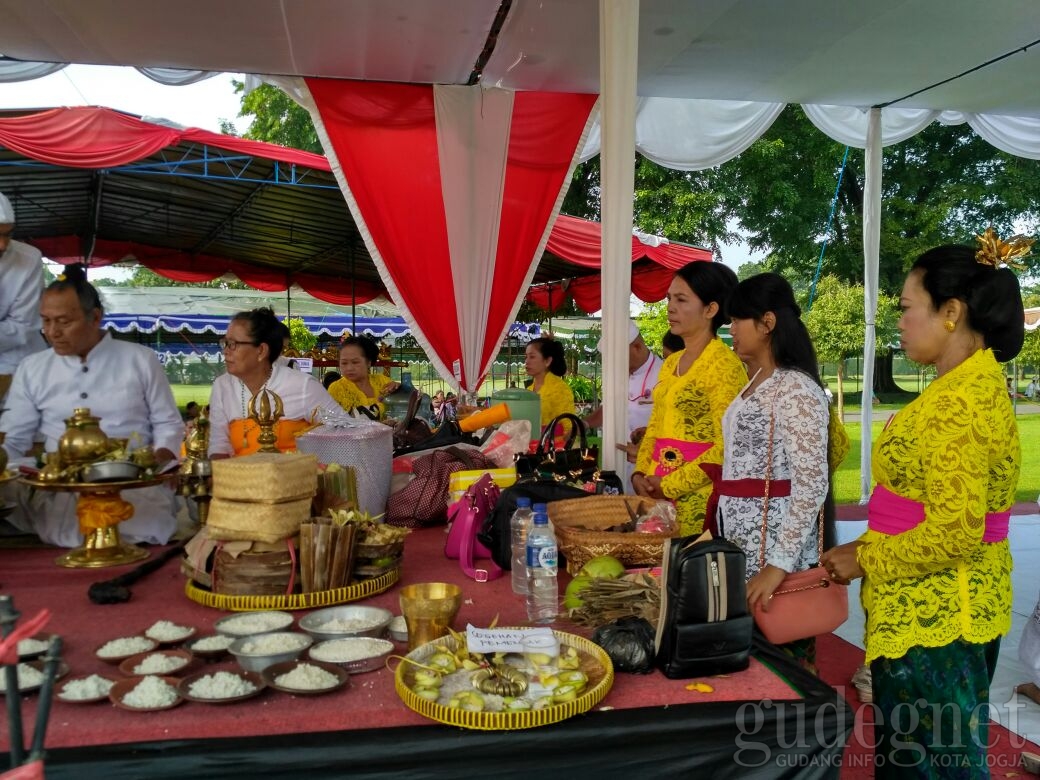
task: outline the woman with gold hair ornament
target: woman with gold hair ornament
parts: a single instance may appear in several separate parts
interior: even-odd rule
[[[861,598],[866,618],[865,643],[872,684],[876,738],[877,778],[935,776],[933,767],[956,767],[942,772],[944,777],[988,778],[988,698],[1001,640],[1011,626],[1011,560],[1007,535],[1021,464],[1018,428],[1000,364],[1014,359],[1024,343],[1024,315],[1019,282],[1007,263],[1028,251],[1030,240],[999,241],[988,229],[978,252],[966,246],[946,245],[927,251],[915,261],[902,289],[898,327],[907,358],[936,368],[936,377],[918,397],[894,415],[874,446],[872,471],[876,485],[868,505],[868,530],[857,540],[824,553],[822,563],[839,582],[862,577]]]

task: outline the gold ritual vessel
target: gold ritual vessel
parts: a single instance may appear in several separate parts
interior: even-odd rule
[[[83,545],[60,556],[56,562],[62,566],[72,568],[97,568],[127,564],[148,558],[148,551],[121,541],[117,524],[133,517],[134,506],[120,497],[121,490],[150,486],[163,482],[161,478],[141,478],[104,482],[85,482],[82,478],[83,468],[102,460],[117,447],[125,446],[125,442],[111,439],[101,430],[99,417],[92,416],[88,408],[76,408],[71,417],[66,420],[66,430],[59,439],[57,451],[46,454],[44,466],[36,479],[26,481],[32,488],[77,493],[77,516],[84,539]],[[150,448],[143,448],[135,462],[143,467],[156,465]]]
[[[275,453],[279,451],[276,446],[277,436],[274,429],[278,420],[284,416],[283,400],[278,394],[265,388],[250,398],[248,407],[250,419],[257,423],[261,432],[258,436],[259,452],[271,452]]]
[[[196,420],[194,428],[185,442],[185,457],[179,468],[179,481],[178,492],[183,496],[194,499],[198,507],[200,525],[207,525],[209,505],[212,498],[212,467],[208,452],[209,446],[210,420],[204,411]]]

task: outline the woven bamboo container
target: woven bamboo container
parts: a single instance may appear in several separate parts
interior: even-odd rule
[[[276,503],[254,503],[214,498],[211,502],[207,524],[211,538],[225,541],[240,540],[274,543],[298,534],[301,524],[310,517],[311,497],[299,500]]]
[[[603,529],[623,524],[631,520],[630,508],[636,515],[646,512],[639,509],[641,505],[647,509],[654,502],[644,497],[602,495],[563,500],[548,503],[547,510],[557,538],[559,551],[566,558],[566,570],[573,576],[592,558],[607,555],[613,556],[627,566],[661,566],[666,539],[679,534],[656,534],[607,531]]]
[[[313,497],[317,488],[317,458],[313,455],[294,453],[256,453],[251,455],[212,461],[213,485],[212,496],[216,499],[245,502],[282,502]]]

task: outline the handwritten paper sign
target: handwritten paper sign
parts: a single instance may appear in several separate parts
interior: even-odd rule
[[[500,652],[511,653],[522,653],[522,642],[525,637],[541,635],[552,636],[552,629],[545,627],[521,628],[480,628],[467,624],[467,646],[470,652],[479,653]]]

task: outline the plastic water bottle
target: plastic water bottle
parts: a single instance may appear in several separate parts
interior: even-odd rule
[[[527,585],[528,590],[526,600],[528,619],[535,623],[553,623],[558,613],[558,584],[557,575],[558,555],[556,539],[545,511],[538,511],[534,513],[532,524],[527,535],[526,551]]]
[[[517,507],[511,517],[510,523],[511,535],[511,573],[512,589],[515,594],[527,595],[526,545],[528,530],[533,517],[530,498],[522,495],[516,499]]]

